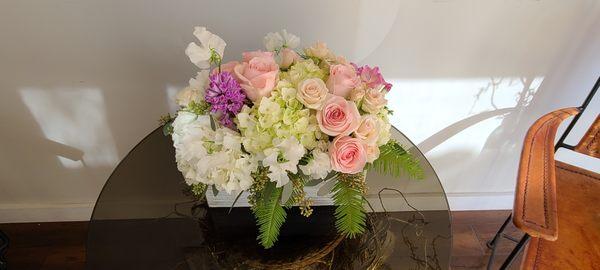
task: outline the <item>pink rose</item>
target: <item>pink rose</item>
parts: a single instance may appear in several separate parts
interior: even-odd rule
[[[351,174],[354,174],[362,171],[367,161],[367,157],[365,149],[362,143],[359,139],[346,136],[337,136],[332,142],[329,147],[329,152],[332,169],[339,172]]]
[[[309,56],[310,56],[323,59],[331,58],[334,56],[333,55],[326,45],[326,43],[318,41],[312,46],[305,49],[305,53]]]
[[[367,162],[371,163],[378,159],[380,154],[380,151],[378,146],[374,144],[371,144],[363,146],[365,147],[366,155]]]
[[[280,52],[279,57],[279,66],[282,68],[286,69],[288,68],[301,57],[293,50],[288,48],[285,48]]]
[[[357,129],[354,133],[356,138],[360,139],[366,144],[373,144],[377,141],[379,134],[379,118],[374,115],[368,114],[362,116],[359,127]]]
[[[352,90],[348,98],[353,101],[358,103],[359,102],[361,101],[366,93],[366,92],[365,88],[363,84],[359,84],[357,87]]]
[[[243,52],[242,55],[243,62],[248,62],[254,58],[258,58],[256,57],[263,58],[273,58],[274,56],[274,52],[264,52],[260,50],[256,51]]]
[[[241,64],[237,61],[231,61],[221,65],[221,72],[228,72],[235,76],[233,71],[235,66],[239,64]],[[212,74],[216,74],[219,72],[219,68],[218,67],[214,69],[213,69],[211,73]]]
[[[279,67],[275,61],[272,52],[254,51],[256,52],[247,52],[243,53],[243,62],[236,65],[233,70],[233,73],[242,88],[249,99],[253,101],[259,101],[263,97],[268,97],[275,86],[278,79]]]
[[[308,108],[313,109],[320,109],[322,105],[329,95],[328,90],[325,84],[321,79],[317,78],[310,78],[301,82],[298,87],[297,94],[296,98],[303,104]]]
[[[385,99],[385,94],[383,90],[385,88],[374,89],[376,88],[371,88],[366,91],[361,108],[365,111],[373,114],[377,114],[387,103],[387,99]]]
[[[345,100],[343,97],[331,95],[323,104],[321,110],[317,111],[317,120],[321,131],[330,136],[348,135],[356,130],[360,123],[360,114],[354,102]]]
[[[330,66],[330,72],[329,77],[327,81],[327,86],[331,93],[346,98],[348,97],[352,89],[354,89],[360,81],[355,69],[352,65],[346,64],[339,64]]]

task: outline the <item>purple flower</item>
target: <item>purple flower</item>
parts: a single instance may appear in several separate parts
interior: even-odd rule
[[[230,72],[222,72],[221,73],[213,74],[209,78],[209,86],[205,94],[205,101],[211,105],[211,112],[215,113],[220,116],[219,120],[222,125],[230,128],[235,129],[235,125],[233,119],[241,110],[246,99],[246,96],[239,84],[232,75]]]
[[[366,84],[370,88],[375,88],[381,85],[383,85],[386,90],[389,91],[393,85],[385,81],[379,70],[379,67],[375,67],[371,68],[371,67],[367,65],[359,67],[353,63],[352,64],[356,69],[359,76],[362,82]]]

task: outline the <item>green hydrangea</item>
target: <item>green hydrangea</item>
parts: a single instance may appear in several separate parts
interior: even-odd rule
[[[319,78],[326,82],[326,73],[318,66],[314,63],[312,59],[307,59],[298,62],[291,66],[287,72],[281,73],[281,78],[289,82],[294,86],[296,86],[301,82],[306,79],[311,78]]]
[[[317,145],[317,140],[323,136],[318,127],[315,116],[296,99],[296,91],[291,82],[282,79],[271,93],[270,97],[263,97],[260,102],[255,104],[252,108],[244,106],[241,112],[236,116],[237,120],[237,125],[242,135],[245,150],[256,155],[261,156],[264,150],[274,146],[274,140],[282,140],[294,136],[308,150],[314,149]]]

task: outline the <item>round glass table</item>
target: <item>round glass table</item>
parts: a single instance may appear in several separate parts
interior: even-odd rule
[[[305,225],[333,228],[330,209],[326,207],[316,207],[312,218],[305,218],[291,212],[282,228],[282,235],[272,250],[262,250],[255,239],[257,234],[249,208],[209,208],[203,200],[197,200],[192,196],[176,166],[171,138],[164,136],[160,127],[142,140],[119,164],[106,183],[96,203],[90,223],[87,244],[86,269],[320,269],[448,269],[451,249],[451,219],[445,194],[437,176],[428,161],[409,139],[394,128],[392,136],[419,160],[424,171],[424,179],[416,180],[405,177],[394,178],[369,172],[367,176],[368,191],[366,208],[368,212],[367,229],[363,235],[353,239],[346,239],[325,233],[321,235],[311,231],[302,230]],[[227,237],[230,233],[215,232],[215,224],[219,222],[219,228],[227,227],[236,237]]]

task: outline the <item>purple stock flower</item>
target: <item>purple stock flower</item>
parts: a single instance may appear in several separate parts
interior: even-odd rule
[[[361,81],[365,83],[369,88],[375,88],[381,85],[383,85],[386,90],[390,91],[392,84],[385,81],[379,70],[379,67],[375,67],[371,68],[370,66],[366,65],[359,67],[353,63],[352,64],[356,69],[358,74],[361,79]]]
[[[213,74],[209,77],[209,86],[205,94],[205,101],[211,105],[211,112],[220,115],[220,123],[224,126],[234,129],[235,125],[233,119],[241,110],[245,102],[246,96],[239,84],[232,75],[230,72],[222,72],[221,73]]]

